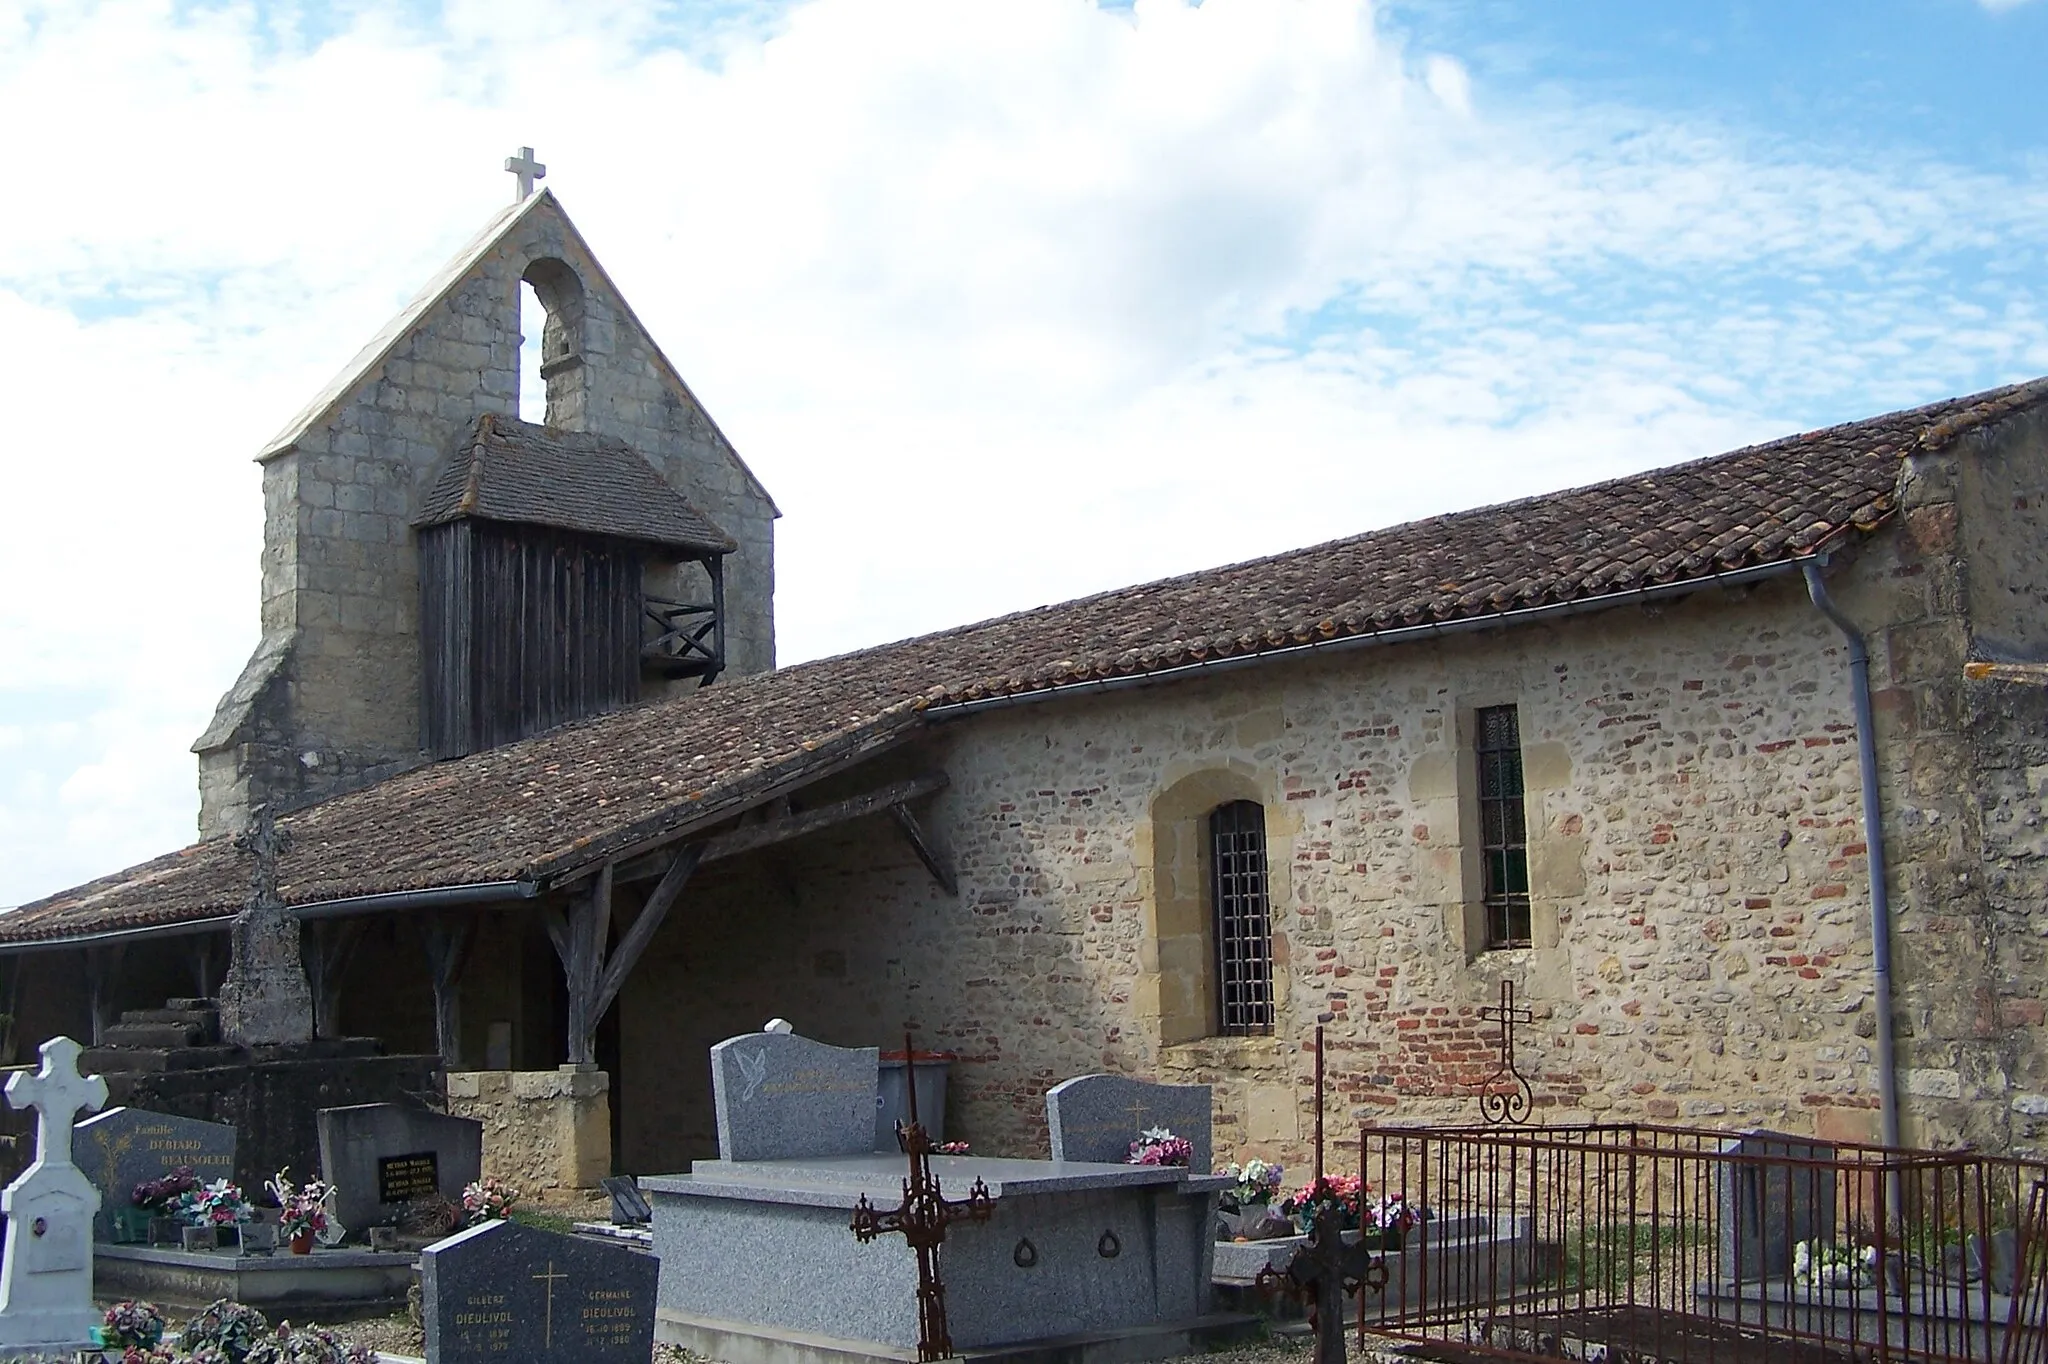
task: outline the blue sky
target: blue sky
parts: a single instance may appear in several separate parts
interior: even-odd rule
[[[2047,1],[1907,0],[1775,5],[1359,0],[789,0],[649,6],[636,0],[419,0],[408,5],[17,0],[0,6],[0,126],[35,129],[7,149],[13,213],[0,218],[0,350],[13,394],[0,486],[15,514],[0,559],[0,905],[29,899],[187,842],[196,805],[190,744],[255,643],[260,487],[250,456],[504,200],[501,158],[526,143],[627,295],[780,504],[777,622],[785,662],[1434,513],[1712,453],[1760,439],[2048,372]]]

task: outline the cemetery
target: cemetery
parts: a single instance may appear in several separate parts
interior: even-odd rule
[[[5,1191],[6,1241],[0,1264],[0,1358],[220,1359],[229,1364],[534,1361],[643,1364],[662,1345],[726,1364],[853,1364],[856,1360],[1133,1361],[1189,1355],[1307,1325],[1322,1364],[1365,1344],[1436,1359],[1716,1360],[2019,1364],[2048,1356],[2048,1164],[1968,1152],[1919,1152],[1769,1132],[1722,1132],[1631,1124],[1529,1127],[1511,1103],[1485,1102],[1475,1126],[1365,1126],[1327,1170],[1320,1127],[1313,1171],[1294,1188],[1280,1167],[1253,1158],[1216,1172],[1210,1091],[1107,1074],[1072,1077],[1044,1094],[1050,1160],[979,1154],[945,1137],[942,1074],[920,1075],[910,1046],[885,1092],[883,1052],[807,1039],[779,1020],[709,1049],[719,1154],[682,1173],[607,1180],[614,1216],[569,1233],[511,1220],[516,1193],[486,1175],[482,1124],[407,1103],[348,1104],[316,1110],[305,1178],[280,1168],[254,1196],[237,1180],[239,1135],[233,1125],[115,1105],[76,1042],[55,1037],[5,1083],[8,1104],[34,1116],[36,1158]],[[348,1318],[403,1314],[411,1303],[420,1355],[380,1354],[346,1341]]]

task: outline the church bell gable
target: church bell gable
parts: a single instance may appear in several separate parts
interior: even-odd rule
[[[592,712],[733,674],[773,668],[773,503],[632,311],[552,193],[543,191],[503,210],[260,452],[266,494],[261,641],[199,742],[202,834],[236,828],[255,802],[297,802],[432,757],[465,752]],[[526,488],[524,517],[438,515],[434,498],[487,417],[506,441],[544,430],[562,446],[554,473]],[[528,622],[520,647],[549,658],[578,658],[573,677],[535,666],[474,676],[534,690],[508,709],[466,685],[473,719],[446,726],[431,716],[459,714],[446,681],[454,622],[469,621],[468,640],[478,648],[515,616]],[[540,378],[547,388],[546,428],[519,423],[520,284],[530,285],[547,311]],[[665,494],[707,529],[663,540],[673,529],[576,523],[579,504],[659,503]],[[475,597],[475,583],[515,573],[546,585],[548,594],[511,608]]]

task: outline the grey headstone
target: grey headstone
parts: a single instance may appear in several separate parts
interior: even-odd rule
[[[96,1239],[111,1239],[114,1211],[131,1206],[136,1185],[159,1178],[182,1166],[189,1166],[201,1182],[235,1178],[236,1130],[233,1126],[137,1108],[116,1107],[77,1124],[74,1131],[74,1160],[103,1197],[94,1225]]]
[[[600,1179],[600,1184],[610,1196],[611,1202],[610,1220],[616,1225],[627,1226],[647,1224],[651,1219],[651,1209],[632,1176],[611,1176]]]
[[[506,1363],[646,1364],[652,1352],[658,1263],[652,1256],[592,1239],[560,1235],[501,1220],[471,1228],[428,1247],[421,1256],[422,1306],[427,1364]]]
[[[1732,1282],[1778,1277],[1790,1272],[1797,1242],[1817,1240],[1832,1243],[1835,1239],[1837,1191],[1830,1170],[1804,1162],[1834,1161],[1835,1147],[1804,1137],[1766,1131],[1751,1131],[1721,1143],[1719,1151],[1730,1159],[1715,1160],[1713,1180],[1720,1275]]]
[[[1148,1128],[1166,1128],[1191,1143],[1193,1150],[1190,1169],[1202,1175],[1212,1170],[1212,1097],[1208,1085],[1167,1085],[1100,1073],[1069,1079],[1049,1090],[1045,1099],[1053,1160],[1123,1164],[1127,1160],[1130,1146]]]
[[[879,1048],[838,1048],[789,1033],[762,1032],[728,1039],[710,1048],[714,1102],[720,1157],[730,1162],[801,1157],[871,1154],[878,1099]]]
[[[387,1103],[323,1109],[316,1115],[322,1174],[336,1187],[335,1214],[351,1233],[395,1218],[407,1204],[432,1192],[458,1203],[464,1187],[481,1179],[482,1124],[476,1120],[454,1117],[404,1105]]]

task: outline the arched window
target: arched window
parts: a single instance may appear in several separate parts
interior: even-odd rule
[[[584,399],[583,325],[586,301],[583,286],[574,271],[560,259],[546,258],[531,261],[521,278],[521,360],[519,412],[522,419],[570,430],[582,430]]]
[[[1215,960],[1215,992],[1218,1032],[1227,1036],[1270,1034],[1274,1023],[1272,937],[1268,890],[1265,820],[1263,806],[1247,799],[1216,806],[1208,818],[1210,894]]]

